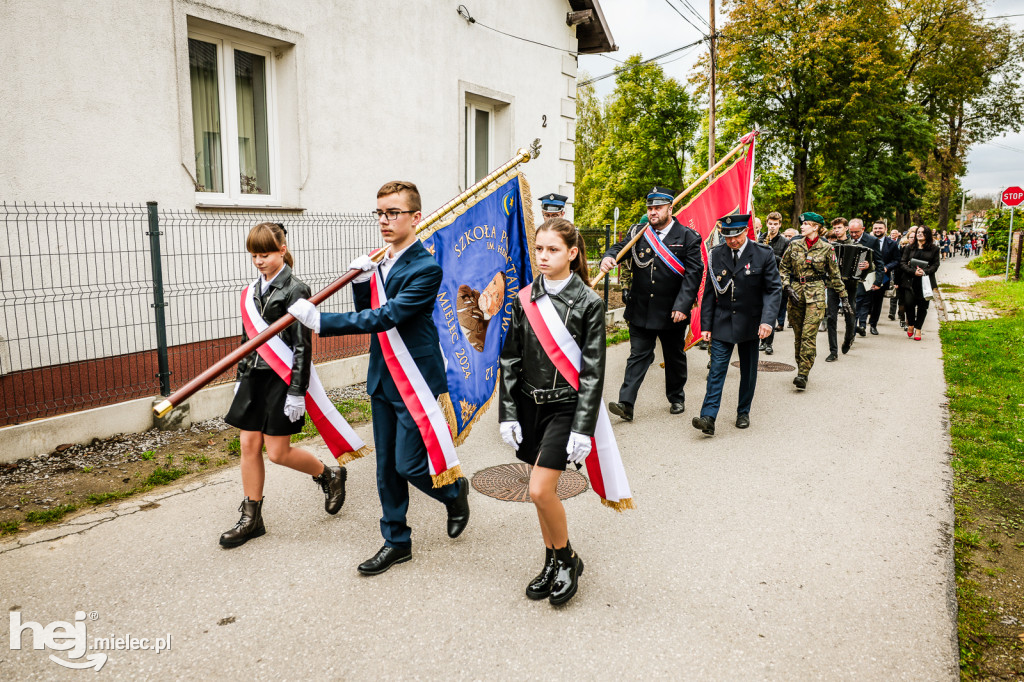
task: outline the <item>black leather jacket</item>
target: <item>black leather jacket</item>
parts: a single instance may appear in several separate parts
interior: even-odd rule
[[[311,294],[310,287],[293,275],[290,266],[286,265],[270,284],[266,294],[260,297],[258,284],[253,293],[256,306],[267,323],[272,323],[287,313],[287,308],[300,298],[309,298]],[[309,384],[312,348],[312,331],[300,323],[296,322],[283,329],[278,335],[292,350],[294,354],[290,385],[288,391],[288,395],[305,395]],[[269,365],[259,356],[258,352],[254,351],[238,362],[237,375],[238,381],[253,369],[269,369]],[[241,339],[242,345],[249,339],[243,327]]]
[[[519,417],[514,397],[516,390],[539,403],[577,401],[572,427],[574,432],[593,437],[602,399],[606,349],[605,312],[603,299],[574,273],[566,287],[550,298],[557,313],[582,351],[579,391],[571,387],[560,374],[544,350],[528,321],[518,296],[513,301],[510,325],[500,359],[499,421],[518,421]],[[531,287],[531,302],[544,294],[543,275],[537,275]]]

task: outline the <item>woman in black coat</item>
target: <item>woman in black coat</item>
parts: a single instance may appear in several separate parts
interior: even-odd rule
[[[940,251],[938,245],[934,244],[932,230],[928,227],[922,226],[917,229],[916,240],[905,247],[902,254],[900,267],[902,272],[902,279],[900,287],[904,296],[904,302],[907,318],[907,333],[917,341],[921,340],[921,326],[925,318],[930,301],[924,297],[922,290],[922,277],[928,276],[933,291],[936,286],[935,274],[940,264]],[[912,259],[927,262],[926,266],[921,267],[910,263]]]

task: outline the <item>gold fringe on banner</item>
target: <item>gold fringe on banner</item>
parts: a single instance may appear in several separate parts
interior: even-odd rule
[[[339,466],[343,466],[350,462],[368,455],[372,453],[374,449],[368,445],[364,445],[364,446],[355,451],[343,453],[337,458],[337,463]]]
[[[627,498],[614,502],[602,498],[601,500],[602,504],[620,513],[627,509],[636,509],[635,505],[632,498]]]
[[[459,479],[464,477],[462,470],[461,465],[457,465],[454,467],[450,468],[436,476],[432,475],[432,488],[439,488],[453,483]]]

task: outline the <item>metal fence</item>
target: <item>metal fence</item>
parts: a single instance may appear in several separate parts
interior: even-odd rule
[[[249,229],[258,222],[280,222],[287,228],[289,247],[296,259],[295,273],[316,292],[339,275],[351,259],[378,243],[376,223],[368,214],[169,210],[151,204],[0,204],[0,426],[161,393],[166,396],[240,343],[239,292],[256,277],[244,244]],[[314,360],[318,362],[364,353],[369,345],[367,336],[314,339]],[[321,305],[327,311],[352,310],[351,296],[344,291]],[[232,379],[232,369],[220,381]]]

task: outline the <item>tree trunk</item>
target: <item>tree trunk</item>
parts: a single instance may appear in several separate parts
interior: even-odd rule
[[[794,213],[792,217],[793,225],[797,230],[800,230],[800,215],[804,212],[805,196],[807,173],[807,153],[805,149],[799,149],[797,153],[793,168],[794,196]]]
[[[936,233],[947,230],[948,219],[949,215],[949,206],[952,178],[951,170],[943,169],[940,174],[939,199],[937,222],[935,229]]]

